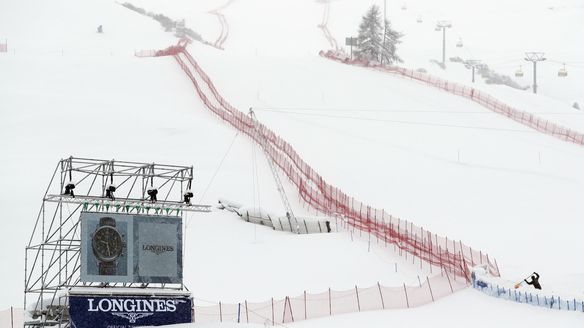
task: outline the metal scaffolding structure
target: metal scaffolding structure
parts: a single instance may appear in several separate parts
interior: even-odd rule
[[[182,290],[186,287],[182,284],[91,283],[80,282],[80,255],[81,243],[79,214],[84,211],[108,213],[178,216],[184,218],[186,212],[211,212],[211,205],[191,204],[192,193],[190,189],[193,181],[193,167],[173,165],[69,157],[58,162],[45,193],[36,221],[25,251],[24,308],[36,320],[25,322],[25,327],[69,326],[66,300],[61,299],[61,292],[79,286],[89,287],[160,288]]]

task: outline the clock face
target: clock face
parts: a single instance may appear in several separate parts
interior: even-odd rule
[[[93,236],[92,245],[95,254],[98,259],[104,261],[112,261],[121,255],[123,248],[123,243],[122,238],[120,234],[115,228],[109,226],[105,226],[98,229]]]

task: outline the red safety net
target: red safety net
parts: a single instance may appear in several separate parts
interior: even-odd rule
[[[0,43],[0,52],[6,53],[7,51],[8,53],[8,44],[6,43]]]
[[[547,120],[538,117],[532,114],[512,107],[500,101],[487,93],[468,86],[463,85],[449,81],[424,73],[413,70],[395,66],[388,66],[357,59],[352,59],[338,51],[321,51],[319,54],[323,57],[339,62],[356,66],[368,67],[376,70],[390,73],[415,80],[429,86],[435,87],[455,95],[463,97],[473,101],[494,112],[505,116],[523,125],[548,135],[558,138],[562,140],[580,145],[584,145],[584,134],[574,130],[569,129]]]
[[[221,118],[225,122],[251,138],[263,149],[269,160],[273,161],[285,174],[296,189],[301,199],[314,209],[328,215],[342,218],[354,229],[358,229],[394,245],[396,250],[412,255],[425,263],[440,267],[453,275],[469,279],[469,267],[480,264],[486,264],[491,274],[498,276],[499,272],[496,262],[483,253],[452,239],[436,235],[412,223],[394,216],[381,209],[374,208],[350,196],[328,183],[310,166],[303,160],[290,144],[266,126],[235,108],[222,97],[207,74],[203,70],[186,49],[186,44],[182,42],[175,46],[170,47],[160,52],[167,55],[172,55],[191,81],[204,106]]]
[[[346,290],[335,290],[329,289],[320,293],[304,293],[295,297],[288,296],[277,299],[272,298],[262,302],[249,302],[245,300],[238,303],[226,303],[218,302],[201,306],[196,298],[193,310],[193,322],[198,323],[223,322],[257,323],[269,325],[273,325],[347,313],[389,309],[400,309],[416,307],[427,304],[467,287],[466,281],[457,281],[449,277],[437,275],[433,277],[427,277],[414,286],[407,285],[388,287],[378,284],[366,288],[356,287]]]
[[[327,27],[330,10],[330,3],[326,2],[323,11],[323,19],[319,27],[333,49],[328,51],[320,51],[320,56],[339,62],[356,66],[369,67],[381,71],[391,73],[418,81],[430,86],[436,87],[452,94],[464,97],[473,101],[496,113],[506,116],[515,121],[523,125],[548,135],[570,142],[580,145],[584,145],[584,134],[577,131],[566,128],[547,120],[538,117],[532,114],[514,108],[500,101],[487,93],[424,73],[413,70],[395,66],[388,66],[359,59],[351,59],[339,48],[338,43]]]

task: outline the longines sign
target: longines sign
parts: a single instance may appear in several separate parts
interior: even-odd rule
[[[161,283],[182,283],[182,220],[176,217],[82,212],[81,217],[81,282]]]
[[[191,313],[192,303],[190,298],[186,297],[154,297],[156,298],[130,296],[118,297],[84,296],[70,296],[69,299],[71,320],[73,324],[72,326],[78,328],[128,328],[140,326],[156,326],[183,323],[187,323],[192,321]]]

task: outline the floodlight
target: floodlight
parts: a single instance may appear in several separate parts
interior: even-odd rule
[[[105,197],[112,199],[110,200],[115,200],[114,193],[116,190],[117,189],[115,185],[113,184],[109,184],[106,186],[105,193]]]
[[[191,203],[191,198],[194,196],[192,191],[189,189],[188,189],[184,192],[183,197],[184,195],[184,203],[188,204],[189,206]]]
[[[157,201],[157,196],[158,192],[157,188],[152,187],[147,190],[147,194],[149,195],[150,199],[150,201],[154,203],[155,202]]]
[[[68,195],[75,198],[73,190],[75,189],[75,184],[73,182],[69,182],[65,187],[64,195]]]

